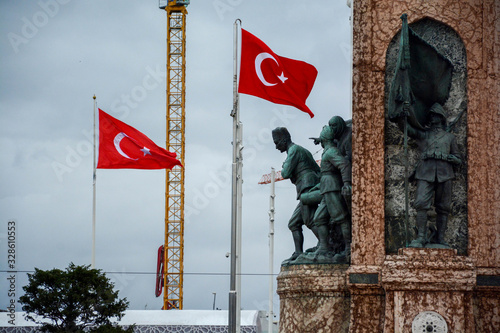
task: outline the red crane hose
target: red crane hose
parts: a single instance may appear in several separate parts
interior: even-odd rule
[[[157,268],[156,277],[155,296],[157,297],[161,296],[163,290],[164,284],[164,247],[163,245],[158,248]]]

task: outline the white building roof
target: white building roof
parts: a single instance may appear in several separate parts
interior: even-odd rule
[[[162,310],[127,310],[121,320],[120,325],[128,326],[133,324],[140,325],[207,325],[211,326],[228,325],[228,310],[170,310],[166,311]],[[256,326],[259,319],[259,311],[255,310],[241,310],[241,326]],[[24,312],[15,312],[15,316],[14,321],[16,326],[37,326],[32,322],[24,319]],[[12,324],[8,322],[13,319],[8,312],[0,312],[0,327],[12,327]],[[260,314],[265,318],[265,313]]]

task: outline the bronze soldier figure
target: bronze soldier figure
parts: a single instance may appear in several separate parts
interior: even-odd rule
[[[348,126],[343,118],[339,116],[334,116],[329,120],[328,124],[332,130],[335,135],[335,139],[338,148],[342,156],[346,157],[351,164],[352,162],[352,128]]]
[[[432,200],[434,196],[434,205],[436,212],[437,243],[448,247],[444,237],[451,206],[452,182],[455,176],[453,167],[462,163],[455,136],[445,130],[446,126],[446,117],[444,109],[439,103],[435,103],[429,110],[430,119],[428,128],[421,130],[417,129],[408,122],[408,135],[418,142],[420,154],[419,160],[416,166],[415,173],[412,177],[417,181],[417,185],[414,204],[416,211],[417,238],[410,243],[409,247],[424,247],[427,242],[427,211],[431,209]],[[392,120],[402,129],[402,115]],[[409,106],[403,106],[403,112],[409,113]]]
[[[341,254],[336,254],[332,261],[334,263],[348,263],[350,259],[351,245],[351,220],[348,208],[343,196],[343,194],[350,194],[351,190],[351,162],[341,153],[339,148],[335,146],[334,140],[339,138],[343,131],[338,127],[334,127],[336,131],[329,126],[325,126],[322,131],[320,136],[321,144],[324,149],[321,161],[321,168],[320,191],[322,198],[314,216],[314,223],[318,231],[319,240],[318,247],[314,255],[316,261],[321,262],[330,262],[329,255],[331,251],[329,244],[330,229],[336,225],[340,225],[341,231],[345,246],[345,250]]]
[[[278,127],[272,131],[273,140],[277,149],[281,152],[287,152],[287,157],[282,166],[281,174],[284,179],[290,179],[293,184],[295,184],[297,193],[297,199],[300,199],[301,194],[307,192],[319,182],[319,176],[320,170],[311,153],[303,147],[292,142],[290,134],[285,127]],[[299,255],[303,253],[303,246],[304,238],[301,226],[306,225],[318,237],[316,229],[313,224],[313,217],[317,204],[308,205],[299,200],[299,202],[290,219],[288,226],[292,234],[294,242],[295,250],[291,257],[282,263],[285,264],[296,259]]]

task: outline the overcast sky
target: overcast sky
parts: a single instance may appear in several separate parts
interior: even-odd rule
[[[0,6],[0,148],[2,156],[0,160],[0,308],[5,309],[10,299],[7,294],[7,222],[16,222],[16,270],[66,268],[70,262],[81,265],[91,263],[93,94],[97,96],[98,107],[143,132],[159,145],[165,147],[165,119],[166,15],[155,0],[72,1],[68,0],[1,1]],[[273,167],[279,170],[286,156],[275,149],[270,132],[276,126],[287,126],[294,142],[308,148],[318,160],[322,152],[308,138],[317,135],[334,114],[350,119],[350,11],[345,1],[255,0],[192,0],[188,8],[187,31],[185,185],[184,309],[212,309],[215,292],[217,308],[228,309],[230,261],[225,256],[230,250],[232,127],[233,23],[239,17],[244,28],[261,39],[278,55],[305,61],[315,66],[320,74],[306,103],[315,115],[312,119],[306,114],[292,107],[276,105],[252,96],[241,95],[240,104],[244,135],[242,279],[242,308],[268,310],[268,235],[269,185],[258,185],[259,178]],[[157,250],[164,242],[165,170],[97,170],[97,211],[96,266],[106,272],[130,303],[130,309],[160,309],[164,301],[154,295]],[[288,180],[276,183],[276,206],[274,274],[278,275],[281,261],[293,254],[293,242],[287,223],[296,205],[294,186]],[[26,273],[17,273],[17,299],[27,281]],[[312,233],[305,230],[306,246],[316,245]],[[275,293],[274,311],[279,312],[278,297]]]

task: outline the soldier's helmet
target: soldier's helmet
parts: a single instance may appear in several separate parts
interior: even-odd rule
[[[334,129],[333,135],[336,137],[339,137],[344,131],[347,125],[343,118],[339,116],[335,116],[331,118],[328,123],[331,128]]]
[[[441,117],[441,121],[443,125],[446,125],[446,119],[447,121],[446,114],[446,113],[443,107],[438,103],[434,103],[429,110],[430,113],[433,113],[438,115]]]

